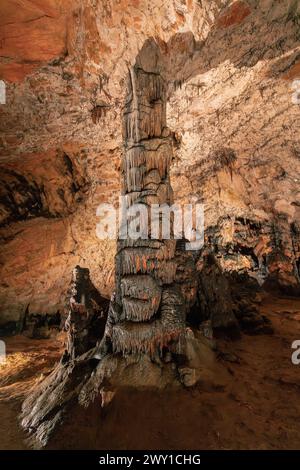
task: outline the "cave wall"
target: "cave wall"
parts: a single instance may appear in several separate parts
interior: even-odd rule
[[[183,201],[192,197],[205,205],[206,230],[205,252],[212,251],[217,257],[224,272],[248,272],[261,285],[272,287],[278,291],[299,295],[299,278],[300,167],[298,135],[300,124],[299,106],[293,101],[293,82],[299,75],[299,32],[292,27],[298,20],[296,2],[260,2],[260,15],[251,13],[235,29],[225,21],[226,15],[220,17],[216,24],[222,26],[212,31],[203,44],[195,44],[194,38],[186,39],[193,54],[189,61],[184,62],[180,74],[189,77],[185,82],[180,81],[170,98],[167,122],[176,134],[177,146],[176,161],[172,169],[173,186],[176,200]],[[283,4],[290,7],[286,17],[283,13]]]
[[[224,271],[248,272],[261,282],[271,281],[297,290],[299,283],[299,257],[300,151],[298,140],[300,119],[299,106],[292,103],[292,82],[300,75],[299,6],[297,1],[246,1],[146,0],[112,1],[13,0],[1,3],[1,41],[0,78],[6,81],[7,103],[0,106],[1,226],[1,264],[0,323],[19,319],[27,308],[30,313],[54,313],[61,308],[71,271],[76,264],[89,268],[94,285],[105,295],[110,295],[114,285],[114,256],[117,248],[113,241],[101,241],[96,236],[96,207],[103,202],[116,203],[120,190],[120,165],[123,148],[122,124],[127,74],[144,42],[152,36],[159,44],[170,72],[169,101],[167,107],[167,124],[173,131],[174,158],[171,167],[171,177],[175,200],[184,202],[188,195],[205,203],[206,233]]]

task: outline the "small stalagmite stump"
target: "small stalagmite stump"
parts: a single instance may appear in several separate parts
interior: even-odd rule
[[[42,446],[46,445],[53,431],[58,423],[62,422],[63,417],[70,405],[76,401],[81,389],[91,374],[95,365],[91,360],[93,349],[96,345],[97,340],[103,336],[109,302],[100,295],[90,280],[89,270],[76,266],[73,273],[67,304],[67,318],[65,324],[67,335],[66,348],[60,361],[49,376],[42,382],[35,386],[23,404],[21,418],[22,425],[34,438],[34,443]]]

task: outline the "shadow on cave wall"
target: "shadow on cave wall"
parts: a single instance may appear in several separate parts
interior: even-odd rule
[[[270,75],[280,76],[300,60],[300,53],[298,49],[300,37],[300,17],[296,12],[292,13],[287,1],[286,8],[280,17],[272,17],[272,8],[267,12],[262,12],[257,4],[248,15],[240,24],[234,24],[230,26],[230,30],[217,21],[204,41],[196,41],[192,32],[177,33],[167,43],[157,42],[160,44],[165,66],[163,73],[170,86],[170,93],[184,82],[218,67],[228,61],[237,68],[241,69],[245,67],[252,68],[259,62],[265,60],[271,61],[282,55],[272,66],[269,71]]]

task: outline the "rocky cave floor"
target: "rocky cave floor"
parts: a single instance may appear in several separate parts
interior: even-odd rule
[[[77,406],[68,416],[64,424],[58,431],[48,447],[54,449],[264,449],[300,449],[300,403],[299,399],[300,381],[300,367],[291,364],[291,343],[300,337],[300,299],[266,296],[259,310],[273,322],[274,335],[242,336],[240,340],[218,340],[218,359],[233,378],[223,383],[217,379],[208,383],[203,382],[191,389],[156,391],[119,390],[112,401],[106,408],[100,408],[100,399],[87,410]],[[6,340],[8,356],[6,364],[0,366],[0,449],[28,449],[25,433],[18,426],[18,417],[22,400],[36,381],[49,373],[61,354],[62,338],[47,340],[33,340],[19,335]]]

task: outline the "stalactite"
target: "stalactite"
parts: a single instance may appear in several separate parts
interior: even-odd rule
[[[106,114],[108,110],[110,107],[110,105],[106,104],[102,104],[94,107],[91,112],[91,115],[93,123],[96,124],[99,122],[102,117],[106,117]]]
[[[152,301],[144,301],[137,299],[128,299],[125,297],[123,297],[123,306],[126,320],[134,322],[144,322],[150,320],[156,312],[159,306],[159,298],[153,297]]]
[[[126,151],[124,157],[125,167],[125,171],[128,171],[132,169],[132,168],[139,167],[145,164],[145,156],[143,147],[139,146],[138,146],[130,148]]]
[[[115,353],[130,354],[147,354],[154,355],[157,350],[162,351],[164,347],[167,347],[173,341],[177,341],[182,333],[182,325],[174,326],[168,328],[161,324],[161,322],[156,321],[150,324],[121,324],[113,328],[112,338],[113,350]]]
[[[119,353],[128,354],[138,354],[145,353],[154,354],[157,349],[161,351],[163,347],[169,346],[170,342],[178,340],[183,331],[185,323],[185,311],[183,299],[176,290],[171,288],[163,290],[161,305],[161,318],[150,323],[138,323],[124,322],[113,326],[112,331],[112,342],[114,351]]]
[[[137,111],[132,111],[134,112],[129,113],[126,120],[126,137],[128,141],[137,142],[139,141],[139,135],[138,122]]]
[[[167,272],[169,269],[169,276],[174,277],[174,272],[176,268],[176,264],[170,262],[169,265],[163,264],[168,260],[170,260],[174,257],[176,242],[172,240],[164,240],[158,249],[153,247],[155,246],[150,244],[153,241],[144,240],[150,245],[139,246],[134,245],[122,250],[119,255],[121,258],[120,268],[123,275],[130,274],[134,274],[138,272],[147,273],[159,268],[164,278],[167,277]]]
[[[159,173],[161,179],[165,178],[166,175],[170,165],[171,159],[170,153],[169,155],[162,155],[162,154],[159,150],[157,151],[150,151],[146,152],[145,157],[145,162],[147,171],[151,171],[151,170],[156,169],[160,172]]]
[[[146,248],[140,250],[140,252],[134,248],[130,250],[126,250],[121,253],[121,274],[124,275],[142,273],[142,274],[149,273],[153,272],[159,266],[158,261],[155,255],[158,252],[154,250],[152,251]]]
[[[141,191],[143,187],[144,172],[144,168],[139,167],[135,167],[130,169],[130,170],[126,172],[126,188],[128,192],[137,191]]]
[[[124,249],[128,247],[141,248],[148,248],[153,250],[157,250],[161,248],[165,243],[168,244],[170,240],[163,240],[165,241],[157,240],[147,240],[139,239],[135,240],[128,238],[124,239],[126,240],[120,240],[118,244],[119,252],[119,253]]]
[[[123,299],[122,303],[124,308],[126,320],[135,321],[148,321],[157,311],[159,307],[161,298],[161,289],[151,276],[127,276],[121,280],[121,288]]]

